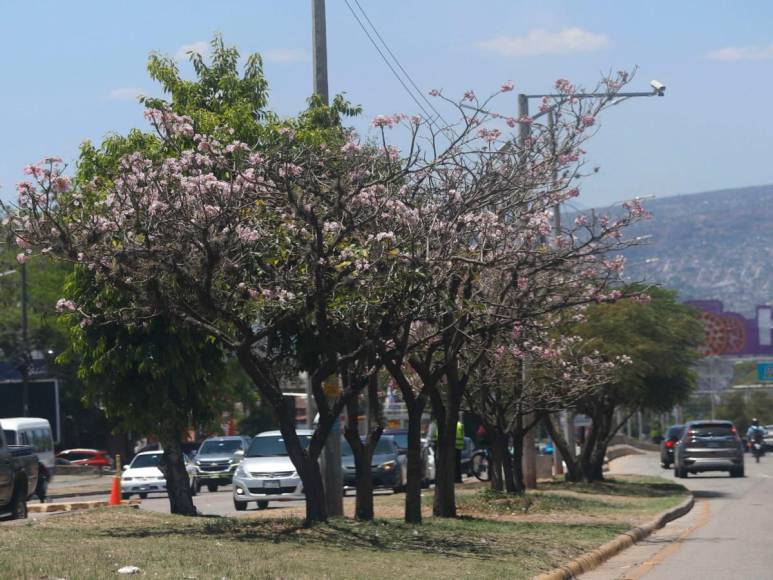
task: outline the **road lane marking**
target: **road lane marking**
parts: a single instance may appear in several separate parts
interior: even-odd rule
[[[678,551],[681,547],[684,541],[690,534],[704,526],[709,522],[711,513],[710,506],[710,502],[705,500],[697,500],[698,509],[702,510],[698,516],[697,521],[685,530],[672,542],[667,546],[658,552],[650,559],[644,562],[623,577],[623,580],[637,580],[641,578],[655,567],[660,564],[668,557]]]

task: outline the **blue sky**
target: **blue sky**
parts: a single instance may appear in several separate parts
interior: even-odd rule
[[[601,167],[600,173],[583,183],[581,205],[598,206],[639,194],[661,196],[740,186],[773,183],[769,146],[773,140],[773,125],[767,115],[773,80],[773,3],[694,0],[634,2],[607,1],[429,0],[358,0],[387,43],[423,91],[441,87],[447,95],[459,95],[468,88],[484,95],[511,78],[518,92],[537,93],[549,90],[559,76],[591,88],[604,71],[640,67],[633,89],[647,90],[653,77],[668,85],[667,97],[632,100],[605,115],[600,133],[587,145],[590,160]],[[271,92],[270,108],[286,116],[300,111],[311,90],[311,21],[309,0],[149,1],[116,2],[4,1],[0,30],[0,65],[3,75],[0,103],[0,197],[11,198],[24,164],[54,153],[73,163],[80,142],[144,125],[136,93],[159,94],[144,69],[149,51],[175,55],[185,46],[205,46],[215,32],[223,33],[226,43],[238,46],[242,53],[262,52]],[[395,112],[415,113],[417,108],[365,37],[343,0],[327,0],[330,89],[365,107],[365,117]],[[515,112],[515,97],[499,103],[501,112]]]

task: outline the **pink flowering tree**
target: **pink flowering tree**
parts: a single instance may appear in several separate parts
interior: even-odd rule
[[[525,328],[552,312],[587,302],[613,300],[618,296],[610,289],[623,263],[609,254],[624,247],[623,228],[645,215],[635,201],[619,217],[603,216],[596,225],[581,217],[559,233],[550,231],[551,208],[577,195],[576,181],[583,171],[581,144],[591,135],[594,120],[615,97],[611,88],[608,98],[596,102],[562,99],[556,103],[556,125],[550,133],[541,124],[489,112],[494,100],[479,102],[471,91],[455,104],[461,122],[442,128],[432,121],[397,114],[374,118],[378,139],[364,143],[342,131],[340,141],[315,139],[292,125],[262,136],[257,145],[245,143],[228,131],[199,132],[192,118],[158,107],[146,114],[166,155],[127,154],[111,183],[85,183],[73,192],[57,161],[30,168],[30,180],[20,184],[18,205],[11,213],[10,224],[22,245],[74,262],[127,298],[121,305],[62,303],[83,325],[112,323],[139,324],[163,315],[204,331],[234,355],[276,414],[292,460],[305,486],[308,523],[326,519],[324,496],[317,459],[333,421],[379,365],[385,365],[401,389],[410,414],[407,520],[420,522],[420,416],[429,398],[440,427],[435,514],[453,516],[453,432],[463,395],[482,356],[463,356],[472,340],[487,346],[518,323]],[[301,444],[281,391],[282,376],[297,369],[309,371],[320,420],[308,449]],[[331,405],[323,394],[322,382],[332,374],[345,374],[356,367],[356,376]],[[389,143],[390,130],[407,132],[407,148],[402,152]],[[508,130],[529,122],[532,136],[518,143]],[[513,90],[507,82],[500,92]]]
[[[594,223],[582,214],[558,231],[553,228],[553,207],[578,196],[578,179],[584,175],[583,145],[596,129],[596,119],[614,100],[616,91],[629,80],[623,73],[612,80],[607,99],[587,100],[571,98],[575,88],[562,81],[557,85],[563,96],[542,105],[553,110],[555,122],[551,129],[531,119],[515,118],[492,112],[496,99],[480,100],[469,90],[458,103],[446,98],[446,104],[455,107],[463,122],[451,127],[426,126],[425,141],[444,153],[435,157],[430,172],[416,174],[415,186],[398,192],[416,225],[404,224],[399,237],[401,251],[411,259],[415,269],[425,273],[411,308],[406,303],[380,331],[380,354],[401,389],[409,411],[409,440],[416,444],[423,402],[429,400],[439,427],[434,515],[454,516],[454,444],[456,424],[464,394],[490,346],[497,344],[499,335],[518,326],[528,333],[550,314],[587,303],[613,301],[622,296],[616,288],[624,262],[617,253],[636,241],[623,238],[625,227],[647,215],[637,200],[627,203],[616,216],[604,215]],[[409,452],[408,503],[420,478],[418,451]],[[511,130],[529,124],[529,137],[520,140]],[[419,389],[405,377],[406,368],[420,378]],[[382,129],[386,132],[396,121],[381,118]],[[470,343],[480,343],[475,357],[469,354]],[[507,82],[500,92],[513,89]],[[409,520],[420,517],[414,510]],[[432,93],[444,99],[440,90]]]
[[[485,352],[477,353],[474,347],[469,351],[480,357],[465,395],[466,404],[480,418],[486,430],[487,447],[491,450],[490,470],[492,490],[522,493],[525,489],[522,465],[525,434],[542,420],[551,419],[549,414],[574,408],[580,400],[587,397],[600,387],[614,380],[621,366],[627,362],[624,357],[607,358],[595,348],[593,342],[567,333],[570,329],[563,320],[577,318],[578,313],[568,317],[563,313],[548,317],[542,322],[546,330],[538,332],[534,328],[527,336],[519,326],[511,334],[502,333],[494,344],[485,345]],[[567,461],[570,481],[579,481],[579,474],[572,455]],[[512,457],[508,449],[512,447],[515,451]]]

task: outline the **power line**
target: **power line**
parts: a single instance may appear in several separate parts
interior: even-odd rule
[[[442,122],[447,126],[449,125],[442,115],[434,106],[431,101],[427,98],[408,72],[402,65],[399,60],[389,47],[361,5],[358,0],[353,0],[368,23],[388,53],[411,84],[422,99]]]
[[[430,123],[435,124],[432,116],[417,98],[396,70],[379,46],[358,15],[352,7],[349,0],[344,0],[350,11],[374,47],[378,52],[395,77],[400,83],[411,98],[425,115]]]

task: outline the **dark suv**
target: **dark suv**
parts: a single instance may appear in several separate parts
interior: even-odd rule
[[[675,477],[686,478],[689,473],[696,473],[706,471],[728,471],[731,477],[744,477],[744,451],[742,442],[733,423],[729,421],[693,421],[685,424],[683,435],[675,446],[675,457],[674,461]]]
[[[679,424],[669,427],[663,440],[660,444],[661,465],[664,469],[668,469],[674,462],[674,451],[676,444],[682,437],[684,430],[684,425]]]

